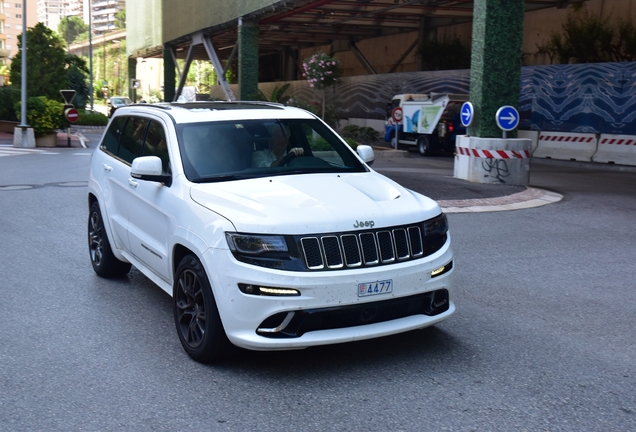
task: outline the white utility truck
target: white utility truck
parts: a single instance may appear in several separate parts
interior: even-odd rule
[[[385,128],[385,141],[390,142],[392,148],[403,148],[409,146],[415,146],[421,155],[430,155],[439,150],[454,151],[456,135],[465,134],[466,131],[459,119],[459,112],[462,104],[468,100],[468,95],[460,94],[436,93],[426,94],[402,94],[394,96],[391,102],[387,106]],[[398,131],[398,137],[396,141],[396,124]]]

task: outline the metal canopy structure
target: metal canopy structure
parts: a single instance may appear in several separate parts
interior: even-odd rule
[[[297,49],[328,45],[338,41],[356,42],[377,37],[419,31],[427,31],[450,25],[472,22],[474,1],[462,0],[320,0],[282,1],[272,6],[241,18],[259,23],[259,53],[266,54],[281,51],[285,49]],[[227,59],[236,44],[238,19],[214,27],[199,29],[202,33],[210,37],[221,59]],[[525,0],[526,12],[549,8],[563,8],[575,0]],[[178,58],[185,58],[191,46],[191,36],[165,42],[174,49]],[[197,46],[193,52],[194,59],[209,59],[208,54],[203,46]],[[145,52],[146,57],[160,57],[162,52]]]

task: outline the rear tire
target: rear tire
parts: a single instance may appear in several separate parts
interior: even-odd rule
[[[431,155],[432,152],[431,152],[429,140],[425,137],[419,137],[417,141],[417,146],[419,154],[423,156],[427,156]]]
[[[175,323],[178,335],[184,349],[191,358],[202,363],[208,363],[222,359],[228,355],[232,347],[224,331],[210,284],[202,265],[198,258],[193,255],[187,255],[181,261],[175,273],[173,292],[173,306]]]
[[[88,225],[88,241],[91,263],[96,274],[105,278],[111,278],[125,276],[130,270],[132,264],[118,260],[112,251],[104,225],[98,202],[96,200],[90,207]]]

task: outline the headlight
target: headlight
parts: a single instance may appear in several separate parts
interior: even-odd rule
[[[234,252],[247,255],[258,255],[270,253],[284,253],[289,251],[284,236],[274,235],[240,234],[236,233],[226,233],[226,238],[230,249]]]
[[[426,237],[438,235],[442,236],[446,234],[448,230],[448,222],[445,214],[443,213],[438,216],[432,219],[428,220],[424,222],[425,234]]]

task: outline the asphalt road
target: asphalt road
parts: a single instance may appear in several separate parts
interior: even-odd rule
[[[134,269],[125,280],[103,280],[93,273],[88,256],[86,236],[86,183],[91,149],[58,149],[38,154],[0,158],[0,431],[150,430],[367,431],[479,430],[620,431],[636,430],[636,262],[636,172],[585,168],[576,164],[534,163],[530,184],[564,194],[562,202],[538,208],[505,212],[449,215],[456,257],[455,286],[456,315],[435,327],[376,340],[289,352],[265,353],[242,351],[231,361],[209,367],[191,361],[181,347],[172,320],[171,299]],[[401,179],[419,187],[418,175],[448,172],[452,159],[437,158],[427,169],[400,172]],[[390,162],[390,167],[412,168],[414,161]]]

